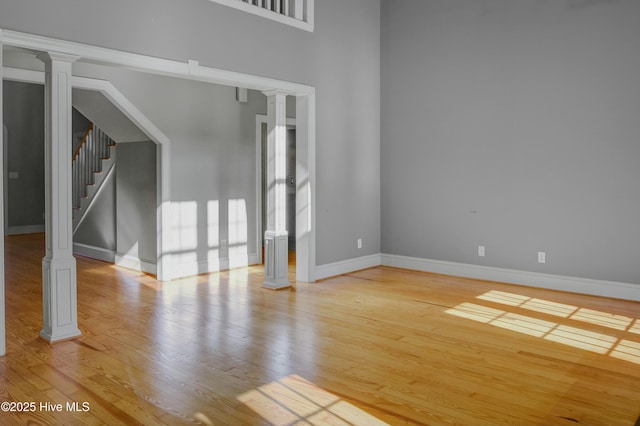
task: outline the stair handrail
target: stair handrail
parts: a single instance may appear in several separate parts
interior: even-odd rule
[[[78,156],[83,146],[87,141],[92,131],[94,126],[93,123],[90,123],[79,144],[72,156],[72,161],[76,159]]]

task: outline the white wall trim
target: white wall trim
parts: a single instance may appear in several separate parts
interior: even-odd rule
[[[3,129],[0,135],[0,154],[3,158],[0,161],[0,187],[3,188],[6,196],[6,183],[4,178],[6,159],[5,143],[4,138],[7,134],[7,130],[3,122],[3,84],[1,84],[3,81],[3,45],[2,41],[4,30],[0,29],[0,122]],[[4,243],[4,235],[0,240],[0,356],[4,356],[6,352],[5,313],[5,279],[4,260],[5,256]],[[5,214],[6,212],[6,202],[5,197],[0,197],[3,205],[0,209],[0,220],[3,224],[3,230],[6,230]]]
[[[175,279],[186,278],[202,274],[213,273],[229,269],[229,258],[219,258],[215,259],[185,263],[179,263],[175,265]]]
[[[379,266],[381,263],[381,255],[379,254],[370,255],[361,257],[317,266],[316,271],[316,279],[322,279],[345,274],[368,268]]]
[[[170,73],[161,69],[155,70],[157,74],[175,76],[181,78],[224,85],[252,89],[263,92],[270,90],[280,90],[292,94],[303,94],[307,95],[314,92],[314,88],[310,86],[296,83],[278,80],[270,78],[207,67],[199,65],[199,61],[191,59],[187,61],[187,66],[186,73],[183,69],[178,73]],[[150,70],[147,72],[153,72],[154,70]]]
[[[118,266],[127,268],[131,269],[145,273],[156,275],[157,271],[157,265],[154,263],[140,259],[139,257],[127,254],[122,254],[116,253],[115,256],[114,263]]]
[[[315,282],[316,278],[316,165],[316,101],[315,88],[308,94],[300,94],[296,96],[296,208],[297,215],[296,222],[296,281]]]
[[[7,235],[16,235],[26,234],[45,233],[45,224],[39,224],[37,225],[13,226],[7,226]]]
[[[573,277],[531,272],[492,267],[418,258],[387,254],[382,254],[382,265],[427,272],[479,279],[569,292],[629,300],[640,301],[640,284],[635,284]]]
[[[97,91],[101,93],[144,133],[153,141],[157,144],[169,144],[171,140],[132,103],[109,81],[91,78],[72,76],[72,87],[87,90]]]
[[[268,10],[258,6],[242,2],[241,0],[210,0],[210,1],[227,6],[266,18],[278,22],[311,32],[314,30],[314,16],[313,12],[314,6],[314,0],[306,0],[307,6],[307,15],[306,20],[300,20]]]
[[[249,254],[248,257],[248,264],[251,265],[258,265],[262,263],[262,262],[261,249],[259,253]]]
[[[4,204],[2,214],[3,212],[3,229],[4,235],[8,235],[8,202],[9,190],[8,179],[5,179],[4,171],[8,171],[8,157],[9,159],[8,150],[8,130],[4,122],[2,125],[2,137],[0,145],[2,146],[1,150],[3,157],[2,165],[0,163],[0,181],[2,181],[3,195],[3,202]],[[1,123],[4,117],[0,117],[0,121]],[[0,106],[0,112],[2,112],[2,108]],[[1,75],[3,70],[0,70]]]
[[[74,254],[110,263],[115,263],[115,259],[116,255],[115,251],[106,249],[99,247],[73,242],[73,250]]]
[[[239,258],[231,259],[227,257],[208,260],[198,261],[187,263],[183,263],[175,265],[176,279],[192,277],[196,275],[212,273],[259,264],[261,263],[259,254],[248,254],[246,258],[240,259]]]
[[[386,266],[439,274],[456,276],[554,290],[627,300],[640,301],[640,284],[590,279],[556,275],[461,263],[427,259],[387,254],[376,254],[318,266],[316,270],[316,279],[322,279],[345,274],[377,266]]]
[[[134,70],[161,75],[251,89],[262,91],[273,89],[278,89],[295,94],[309,94],[314,92],[314,88],[307,85],[279,80],[271,78],[208,67],[200,66],[198,60],[194,59],[183,62],[105,48],[9,30],[3,29],[0,33],[0,43],[12,46],[39,51],[50,51],[79,56],[83,60],[105,64],[121,66]]]
[[[28,70],[10,67],[4,67],[2,77],[3,75],[3,80],[9,81],[13,81],[29,83],[45,85],[45,73],[41,71]]]

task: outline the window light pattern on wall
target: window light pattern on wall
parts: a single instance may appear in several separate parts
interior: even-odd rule
[[[241,10],[292,26],[312,32],[314,24],[313,16],[314,4],[314,0],[209,0],[211,1]]]

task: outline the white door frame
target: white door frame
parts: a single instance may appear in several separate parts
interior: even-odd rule
[[[8,235],[8,193],[9,189],[8,180],[8,150],[8,130],[4,122],[2,125],[3,130],[2,139],[2,154],[4,157],[2,166],[3,170],[2,178],[3,182],[2,189],[3,187],[3,199],[4,205],[3,214],[4,214],[2,222],[3,222],[4,236]],[[2,111],[1,107],[0,111]]]
[[[4,138],[8,132],[4,124],[3,107],[3,47],[2,40],[0,37],[0,122],[3,130],[0,134],[0,154],[3,158],[0,161],[0,185],[3,189],[4,195],[0,198],[0,202],[4,205],[0,209],[0,219],[3,223],[4,231],[0,243],[0,356],[4,356],[6,352],[5,314],[5,282],[4,259],[4,236],[6,235],[5,212],[7,207],[4,198],[6,194],[5,180],[4,176],[5,170],[5,161]]]

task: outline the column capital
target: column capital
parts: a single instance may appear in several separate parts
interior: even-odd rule
[[[63,62],[72,63],[80,59],[80,56],[62,53],[56,52],[41,52],[36,57],[40,60],[46,64],[55,61]]]
[[[275,96],[279,95],[283,96],[292,95],[292,93],[284,90],[278,89],[268,89],[270,90],[265,90],[261,92],[266,96]]]

